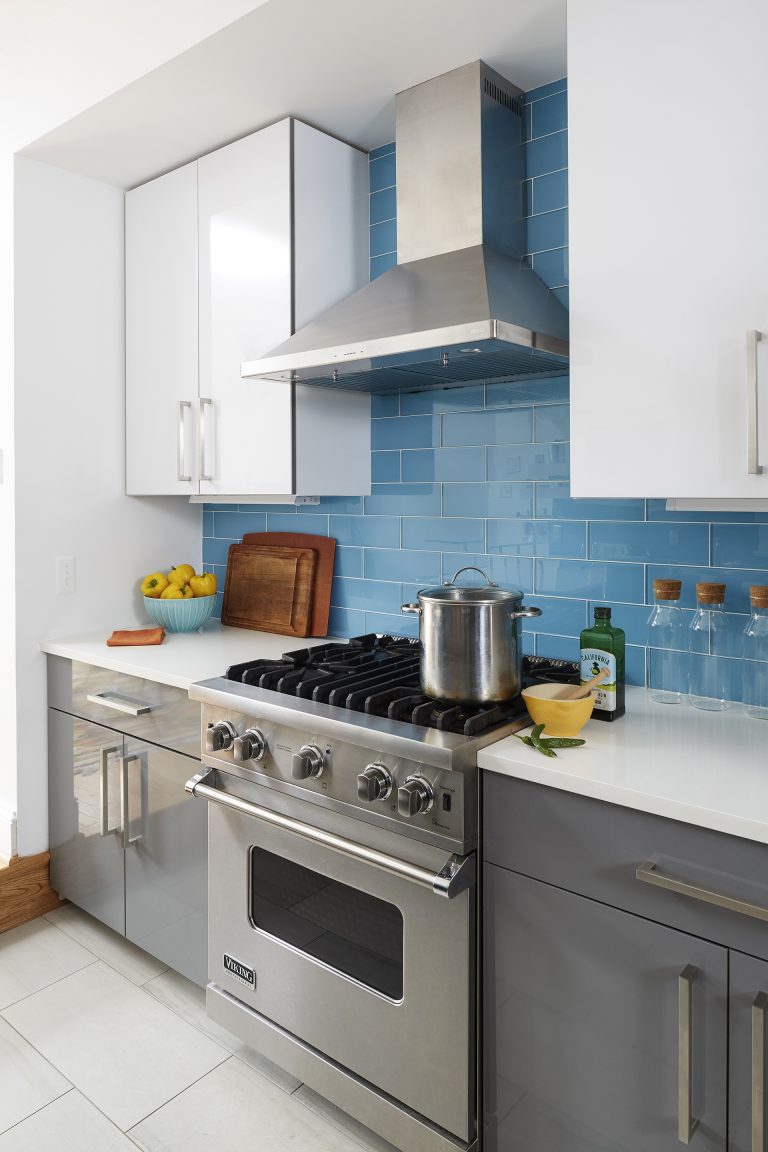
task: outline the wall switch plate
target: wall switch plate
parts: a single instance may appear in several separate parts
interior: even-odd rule
[[[61,556],[56,558],[56,594],[70,594],[75,592],[76,578],[75,558],[72,556]]]

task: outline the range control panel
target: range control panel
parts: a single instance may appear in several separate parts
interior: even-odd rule
[[[363,819],[395,821],[405,829],[416,829],[463,842],[466,830],[473,826],[466,806],[473,802],[473,788],[463,772],[446,770],[320,735],[307,728],[287,727],[207,706],[203,712],[202,748],[204,760],[209,765],[236,772],[244,777],[259,778],[284,791],[300,790],[305,798],[346,810]]]

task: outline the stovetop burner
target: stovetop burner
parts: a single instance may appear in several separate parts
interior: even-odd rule
[[[341,643],[335,642],[285,653],[279,660],[255,660],[231,666],[226,673],[227,679],[288,695],[372,715],[471,737],[505,725],[526,712],[521,696],[498,704],[463,705],[431,698],[421,691],[419,669],[419,641],[401,636],[369,634]],[[578,684],[579,667],[569,661],[525,656],[523,660],[523,685],[552,680]]]

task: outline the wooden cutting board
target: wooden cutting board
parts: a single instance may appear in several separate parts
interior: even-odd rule
[[[331,593],[336,545],[336,539],[313,534],[280,532],[247,533],[243,537],[243,544],[248,544],[275,547],[310,548],[317,554],[314,585],[311,625],[308,635],[315,636],[327,636],[328,632]]]
[[[232,545],[229,550],[221,620],[222,624],[294,636],[305,637],[311,634],[314,581],[318,555],[313,549],[244,543]]]

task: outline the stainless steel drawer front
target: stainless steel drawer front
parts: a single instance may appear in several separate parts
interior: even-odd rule
[[[48,656],[48,701],[50,706],[78,717],[95,722],[139,739],[146,740],[200,759],[200,705],[190,700],[185,689],[54,656]]]

